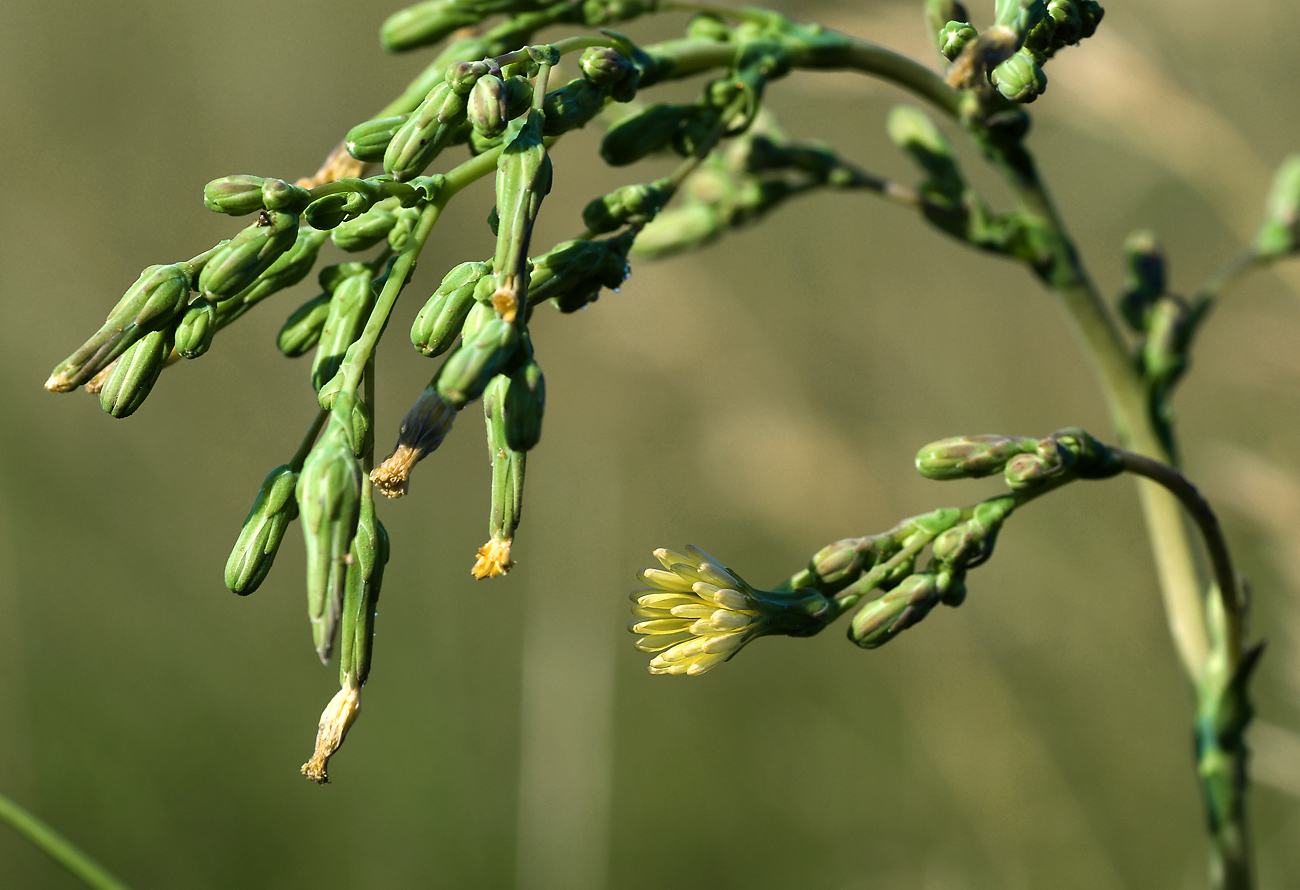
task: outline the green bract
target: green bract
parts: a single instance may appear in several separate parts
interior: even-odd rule
[[[276,468],[266,477],[246,518],[225,568],[225,584],[233,592],[240,595],[249,595],[259,587],[270,570],[287,526],[298,516],[298,504],[294,494],[299,474],[287,464]]]

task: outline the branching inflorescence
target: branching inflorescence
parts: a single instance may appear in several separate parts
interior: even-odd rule
[[[572,313],[626,280],[632,260],[695,248],[816,188],[863,189],[914,209],[943,233],[980,250],[1022,261],[1061,300],[1097,370],[1123,450],[1071,428],[1040,439],[977,436],[934,442],[916,457],[919,471],[936,480],[1003,474],[1010,491],[970,506],[944,508],[905,520],[885,533],[831,543],[775,591],[757,591],[703,551],[655,551],[662,568],[644,570],[632,626],[656,673],[703,674],[761,634],[812,635],[841,615],[851,614],[849,635],[860,647],[877,647],[923,619],[937,605],[963,602],[968,572],[989,558],[1004,522],[1025,503],[1075,480],[1135,473],[1157,483],[1141,490],[1174,635],[1197,696],[1197,745],[1221,887],[1250,884],[1244,815],[1246,682],[1259,650],[1245,644],[1242,595],[1209,507],[1176,471],[1170,395],[1187,366],[1192,339],[1223,287],[1243,272],[1296,252],[1300,234],[1300,156],[1282,166],[1257,243],[1187,300],[1168,292],[1162,250],[1151,233],[1138,233],[1126,245],[1128,280],[1117,309],[1136,339],[1126,336],[1098,295],[1025,145],[1030,120],[1023,106],[1044,93],[1049,59],[1095,33],[1104,13],[1094,0],[996,0],[993,24],[980,32],[957,0],[926,0],[925,19],[948,76],[875,44],[763,10],[660,0],[429,0],[391,16],[381,30],[386,49],[403,52],[452,40],[399,97],[349,132],[315,175],[296,181],[241,174],[214,180],[203,191],[207,208],[253,221],[232,237],[184,262],[147,267],[91,338],[53,370],[47,389],[97,391],[104,411],[123,418],[138,410],[169,363],[206,354],[218,333],[267,298],[308,278],[326,241],[359,259],[325,266],[316,274],[320,292],[289,314],[277,340],[290,358],[309,354],[319,413],[292,459],[266,476],[225,568],[228,588],[247,596],[264,581],[288,526],[299,518],[306,542],[309,616],[315,647],[323,662],[339,649],[341,690],[322,714],[315,754],[302,770],[318,783],[356,716],[369,669],[375,608],[390,547],[374,495],[403,496],[415,465],[440,445],[461,408],[482,400],[492,466],[490,533],[471,570],[480,579],[508,573],[521,512],[527,452],[539,443],[546,390],[528,321],[541,302]],[[921,171],[915,188],[862,170],[827,145],[790,139],[762,104],[767,85],[797,69],[855,71],[891,81],[960,125],[1009,186],[1015,206],[999,212],[968,183],[941,128],[920,108],[900,105],[887,118],[888,134]],[[494,253],[451,267],[414,322],[410,341],[426,357],[446,356],[404,419],[392,454],[376,463],[374,449],[374,355],[389,318],[444,208],[472,181],[495,178]],[[607,126],[599,155],[616,168],[665,152],[682,158],[671,176],[627,185],[589,201],[576,238],[536,252],[531,234],[551,186],[554,143],[597,118]],[[607,26],[670,10],[694,13],[682,39],[643,47]],[[650,87],[712,72],[694,103],[647,103]],[[1215,578],[1201,585],[1182,507],[1202,533]],[[555,25],[583,28],[583,34],[537,45],[534,34]],[[579,76],[558,85],[555,72],[575,61]],[[468,150],[468,160],[445,162],[452,149]]]

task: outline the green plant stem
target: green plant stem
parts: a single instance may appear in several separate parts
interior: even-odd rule
[[[87,886],[96,890],[129,890],[129,888],[51,827],[4,795],[0,793],[0,820],[9,826]]]
[[[1194,327],[1199,324],[1212,308],[1220,293],[1229,285],[1242,276],[1267,264],[1266,260],[1259,258],[1254,251],[1248,249],[1234,257],[1206,281],[1197,291],[1190,301],[1191,323]]]
[[[290,469],[296,472],[300,471],[329,415],[328,411],[320,409],[308,431],[302,440],[298,449],[289,464]]]

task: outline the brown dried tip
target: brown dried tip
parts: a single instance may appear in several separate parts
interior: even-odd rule
[[[299,187],[309,189],[340,179],[360,177],[366,164],[352,157],[348,152],[345,141],[339,143],[333,150],[313,176],[300,178],[295,184]]]
[[[492,538],[484,545],[478,549],[476,562],[471,571],[473,576],[477,579],[491,578],[506,574],[514,564],[510,554],[512,541],[510,538],[502,539]]]
[[[84,388],[87,393],[94,394],[98,394],[102,389],[104,385],[114,368],[117,360],[116,359],[100,371],[84,384]]]
[[[417,449],[405,444],[399,443],[393,454],[371,471],[370,476],[372,482],[379,493],[389,498],[397,498],[405,495],[409,489],[409,475],[417,462],[423,457],[423,453]]]
[[[43,387],[52,392],[68,392],[76,389],[77,385],[69,380],[66,374],[57,374],[48,378]]]
[[[327,766],[329,759],[340,747],[348,730],[358,717],[361,703],[359,687],[344,686],[331,700],[321,715],[313,757],[300,768],[303,774],[318,784],[328,784]]]
[[[491,301],[494,310],[508,323],[514,322],[518,309],[518,301],[514,284],[514,277],[510,276],[502,287],[497,289],[492,296]]]

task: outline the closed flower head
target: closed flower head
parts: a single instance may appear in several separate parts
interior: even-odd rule
[[[638,575],[649,587],[633,592],[635,618],[628,628],[639,636],[635,646],[642,651],[657,653],[650,663],[650,673],[699,675],[728,659],[753,638],[772,633],[805,636],[819,632],[834,611],[825,597],[806,588],[790,592],[767,592],[755,590],[713,558],[697,548],[688,546],[685,554],[661,548],[653,553],[664,568],[646,568]]]

